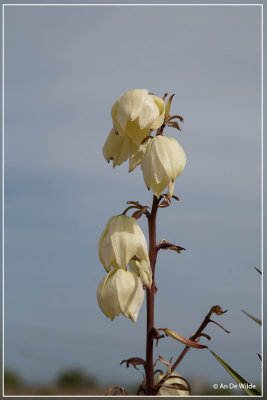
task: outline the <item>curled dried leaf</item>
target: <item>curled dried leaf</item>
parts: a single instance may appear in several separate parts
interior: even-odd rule
[[[131,365],[136,369],[138,370],[137,365],[145,365],[145,360],[141,358],[137,357],[133,357],[131,358],[130,358],[126,360],[121,361],[120,365],[123,365],[121,364],[126,363],[126,367],[129,368],[130,364]]]
[[[181,131],[181,129],[177,121],[170,121],[172,122],[167,122],[167,123],[166,125],[170,127],[175,128],[180,131]]]
[[[164,331],[167,336],[169,336],[174,339],[179,341],[187,346],[200,349],[207,348],[207,346],[196,343],[196,342],[186,338],[174,331],[170,329],[164,328],[162,328],[158,329]]]
[[[162,194],[161,196],[163,199],[158,206],[160,208],[165,208],[170,206],[171,204],[171,198],[166,194]]]
[[[143,211],[138,211],[140,210],[136,211],[132,214],[132,217],[136,219],[136,220],[140,219],[143,213],[141,212]]]
[[[164,364],[168,366],[170,365],[170,362],[168,361],[163,357],[159,355],[158,360]]]
[[[204,333],[201,333],[197,336],[200,337],[202,336],[205,337],[209,340],[211,340],[211,338],[208,334]]]
[[[150,208],[147,206],[141,206],[141,208],[133,213],[132,216],[134,218],[137,220],[138,219],[142,217],[140,216],[144,215],[142,214],[149,215],[148,209]]]
[[[169,121],[174,119],[178,119],[181,121],[179,122],[184,122],[184,118],[182,116],[175,114],[177,115],[174,115],[170,116]]]
[[[108,395],[106,396],[112,395],[116,396],[117,395],[127,395],[127,393],[124,387],[120,387],[115,385],[113,385],[109,387],[106,391],[104,395]]]
[[[139,206],[141,206],[139,202],[137,201],[127,201],[126,204],[133,204]]]
[[[180,246],[173,244],[169,242],[165,239],[162,239],[157,246],[157,250],[161,249],[166,250],[172,250],[176,251],[180,254],[182,250],[186,250],[186,249]]]
[[[164,358],[159,355],[158,359],[159,361],[167,366],[167,371],[164,378],[163,379],[164,382],[171,374],[171,366],[172,359],[171,357],[170,361],[168,361]]]
[[[230,333],[230,331],[229,331],[220,324],[217,322],[213,320],[209,320],[209,322],[213,323],[220,327],[222,329],[227,333]]]
[[[163,374],[163,371],[160,369],[158,369],[153,372],[154,375],[158,373],[161,374]]]
[[[213,312],[214,313],[217,315],[221,315],[227,312],[228,310],[223,311],[220,305],[216,305],[212,307],[210,311],[210,316]]]
[[[137,201],[127,201],[126,204],[128,204],[136,206],[136,208],[143,210],[146,210],[150,208],[149,206],[144,206]]]
[[[162,97],[163,102],[168,95],[168,93],[164,93],[164,94]]]
[[[162,338],[164,338],[164,334],[161,334],[158,329],[157,329],[153,327],[152,329],[151,327],[150,333],[153,338],[156,339],[156,346],[158,346],[158,340]]]

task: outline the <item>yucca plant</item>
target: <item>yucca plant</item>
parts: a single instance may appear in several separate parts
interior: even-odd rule
[[[181,131],[182,116],[177,114],[171,115],[170,112],[173,95],[165,102],[167,94],[160,98],[144,89],[135,89],[122,94],[112,107],[111,112],[113,126],[103,147],[103,155],[107,162],[112,161],[114,168],[129,159],[129,173],[140,164],[146,188],[153,191],[152,206],[143,205],[138,201],[127,201],[127,207],[121,214],[111,217],[100,237],[98,251],[100,260],[106,270],[106,274],[97,287],[97,298],[100,309],[112,321],[121,314],[135,323],[146,292],[147,325],[146,330],[146,353],[144,358],[132,357],[121,362],[137,369],[139,365],[144,368],[143,379],[138,390],[138,394],[167,396],[172,395],[188,395],[191,389],[188,380],[176,371],[190,348],[201,350],[209,347],[198,342],[203,338],[210,340],[210,336],[204,331],[208,324],[215,324],[226,332],[231,333],[211,317],[214,314],[221,317],[226,311],[219,305],[212,306],[194,335],[188,338],[169,328],[154,327],[154,301],[159,282],[156,286],[155,277],[157,256],[160,250],[171,250],[180,253],[186,249],[165,239],[157,241],[157,215],[160,210],[172,205],[172,200],[180,200],[174,193],[175,182],[182,172],[186,164],[186,154],[176,139],[164,135],[166,126]],[[154,360],[154,345],[166,336],[185,345],[182,353],[168,360],[160,355]],[[243,388],[247,394],[259,394],[255,388],[247,388],[247,382],[211,350],[214,356]],[[149,235],[147,247],[146,239],[136,220],[143,216],[147,218]],[[125,388],[113,385],[106,390],[106,395],[114,394],[127,395]],[[164,365],[164,371],[156,366],[160,363]],[[131,216],[126,214],[133,211]]]

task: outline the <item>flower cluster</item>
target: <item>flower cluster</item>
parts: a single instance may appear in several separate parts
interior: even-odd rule
[[[159,197],[161,192],[168,186],[168,195],[171,197],[173,193],[175,181],[184,169],[186,162],[186,156],[184,151],[176,139],[163,136],[161,128],[165,124],[178,127],[178,123],[166,123],[171,119],[169,115],[170,102],[165,106],[164,100],[154,95],[143,89],[134,89],[126,92],[120,96],[111,109],[111,114],[113,123],[113,127],[108,136],[103,148],[103,154],[108,163],[113,159],[113,167],[120,165],[124,162],[129,159],[129,172],[140,164],[143,172],[144,180],[148,189],[152,189],[154,194]],[[156,129],[157,135],[152,138],[151,133]]]
[[[106,316],[113,320],[121,314],[135,323],[144,299],[144,290],[147,290],[147,332],[146,361],[138,357],[134,357],[121,361],[128,366],[144,365],[146,375],[138,391],[147,395],[154,394],[161,396],[185,396],[189,394],[190,387],[183,384],[187,381],[171,370],[171,363],[159,356],[159,360],[168,366],[166,374],[159,370],[154,371],[153,356],[153,340],[164,337],[158,332],[166,329],[155,329],[154,324],[154,296],[157,290],[154,279],[157,251],[161,248],[169,248],[179,252],[184,248],[172,244],[167,241],[161,241],[157,245],[156,236],[156,217],[158,207],[166,207],[171,204],[171,197],[178,199],[173,193],[176,180],[182,172],[186,163],[186,153],[175,138],[163,136],[164,127],[168,126],[181,129],[176,119],[182,122],[183,118],[178,115],[170,115],[170,110],[173,94],[165,104],[166,93],[162,99],[143,89],[135,89],[123,93],[112,107],[111,114],[113,125],[103,147],[103,155],[107,162],[113,161],[113,169],[129,159],[129,173],[140,165],[147,188],[152,190],[154,194],[152,207],[145,206],[136,201],[127,201],[129,205],[122,214],[111,217],[107,223],[99,239],[98,256],[105,270],[106,274],[97,287],[97,299],[99,307]],[[149,239],[149,256],[145,237],[136,220],[140,218],[144,213],[148,219]],[[106,394],[115,388],[120,389],[119,394],[125,394],[125,389],[111,385]],[[137,209],[130,217],[125,214],[131,209]],[[167,194],[162,192],[167,188]]]
[[[114,168],[129,159],[129,172],[140,164],[142,170],[145,183],[148,189],[152,189],[153,193],[159,198],[163,190],[168,186],[168,196],[172,198],[175,181],[184,169],[186,162],[186,154],[176,139],[163,136],[163,129],[165,125],[180,127],[177,123],[169,121],[175,117],[170,117],[169,113],[172,96],[166,105],[164,100],[143,89],[129,90],[121,95],[112,107],[111,112],[113,126],[103,147],[103,155],[108,162],[112,160]],[[144,298],[143,285],[150,289],[152,281],[152,275],[145,236],[134,218],[123,214],[110,218],[99,240],[99,258],[108,274],[100,282],[97,291],[97,301],[104,314],[112,320],[121,314],[135,322]],[[152,131],[157,132],[155,137],[151,136]]]
[[[109,220],[100,238],[98,250],[99,258],[104,267],[108,273],[101,281],[97,289],[97,298],[99,306],[105,315],[112,320],[117,316],[121,314],[135,322],[144,298],[143,283],[146,287],[150,288],[152,280],[152,274],[147,249],[146,239],[135,218],[127,216],[123,215],[114,216]],[[131,269],[127,271],[127,266]]]

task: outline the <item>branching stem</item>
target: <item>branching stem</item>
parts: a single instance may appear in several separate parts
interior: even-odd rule
[[[196,333],[190,337],[191,342],[192,341],[195,341],[206,327],[211,320],[210,321],[210,317],[213,311],[212,311],[213,309],[212,308],[206,316]],[[178,365],[182,360],[190,348],[189,346],[185,346],[185,348],[177,359],[172,366],[171,371],[172,372],[176,369]]]

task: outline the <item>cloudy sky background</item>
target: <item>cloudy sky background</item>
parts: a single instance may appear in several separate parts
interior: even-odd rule
[[[161,97],[164,92],[175,93],[172,111],[185,117],[181,133],[169,127],[165,134],[177,138],[187,153],[187,165],[182,175],[176,182],[175,193],[181,200],[167,209],[160,210],[158,221],[158,239],[165,238],[186,248],[183,254],[163,252],[159,254],[156,277],[159,290],[156,297],[156,326],[172,328],[187,337],[197,329],[212,305],[219,304],[229,313],[215,319],[231,331],[230,336],[214,325],[205,330],[213,337],[209,346],[250,382],[260,382],[260,328],[239,311],[243,309],[258,317],[261,313],[260,277],[252,266],[260,267],[260,87],[260,7],[139,7],[66,7],[5,7],[5,365],[18,371],[28,382],[50,382],[62,368],[81,366],[106,383],[123,385],[127,382],[139,382],[142,376],[136,371],[118,365],[122,359],[135,356],[145,357],[145,309],[144,304],[135,325],[121,316],[113,322],[107,319],[98,308],[95,291],[105,272],[97,257],[98,239],[108,219],[124,209],[127,200],[137,200],[148,206],[153,195],[147,191],[139,167],[129,175],[126,164],[114,170],[102,157],[102,146],[111,127],[110,107],[124,91],[135,88],[145,88]],[[228,375],[208,351],[191,350],[181,364],[179,371],[184,377],[200,376],[211,382],[229,381]],[[165,338],[154,353],[168,358],[181,352],[183,346]],[[146,220],[139,222],[146,233]]]

